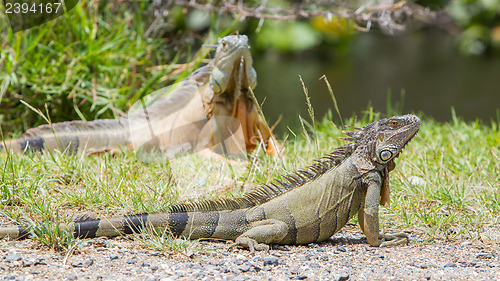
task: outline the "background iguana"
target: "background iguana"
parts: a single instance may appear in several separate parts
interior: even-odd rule
[[[253,89],[257,83],[256,73],[252,65],[252,58],[249,50],[248,39],[245,35],[234,35],[220,38],[213,60],[207,65],[196,70],[173,91],[167,98],[161,97],[145,109],[140,107],[129,114],[128,118],[112,119],[104,119],[87,122],[83,121],[71,121],[39,126],[28,130],[19,138],[0,142],[0,149],[10,148],[19,153],[27,149],[38,151],[59,149],[72,152],[113,150],[123,146],[135,149],[144,144],[150,149],[155,148],[165,153],[174,155],[187,150],[200,150],[214,146],[226,139],[240,126],[244,138],[242,150],[252,151],[260,141],[266,142],[269,153],[276,154],[278,145],[270,129],[258,112],[249,93],[249,88]]]
[[[156,213],[132,215],[115,218],[96,219],[73,222],[62,227],[80,237],[114,236],[139,232],[144,227],[150,227],[161,231],[166,228],[176,235],[193,239],[204,238],[214,238],[235,240],[234,246],[248,247],[250,251],[268,249],[268,244],[304,244],[326,240],[339,230],[357,213],[360,226],[371,246],[393,245],[406,241],[406,234],[402,233],[393,235],[379,234],[378,205],[389,203],[389,172],[395,168],[395,159],[420,128],[420,119],[413,115],[404,115],[381,120],[370,124],[357,131],[344,132],[353,142],[337,148],[307,168],[285,176],[283,181],[277,180],[269,184],[262,185],[239,198],[211,200],[173,205],[168,210]],[[22,238],[29,236],[29,230],[22,227],[0,228],[0,237]]]

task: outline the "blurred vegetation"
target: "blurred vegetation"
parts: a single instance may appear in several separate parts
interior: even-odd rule
[[[325,17],[316,15],[297,21],[289,21],[253,18],[215,9],[211,10],[177,5],[162,8],[161,1],[152,2],[144,0],[124,2],[120,0],[81,0],[71,12],[44,25],[15,33],[10,30],[8,20],[0,4],[0,111],[1,129],[5,138],[19,135],[24,130],[45,123],[37,114],[27,109],[21,100],[49,114],[53,122],[76,119],[89,120],[100,118],[112,118],[121,115],[140,97],[168,85],[174,81],[187,75],[209,54],[209,48],[201,48],[203,43],[214,44],[217,37],[236,32],[249,35],[254,56],[269,51],[293,54],[303,52],[326,53],[345,54],[351,41],[363,29],[352,20],[340,17]],[[436,11],[444,9],[452,21],[438,26],[456,35],[457,51],[466,55],[485,55],[498,54],[500,49],[500,0],[471,1],[467,0],[446,1],[442,0],[424,0],[415,2]],[[291,7],[301,1],[269,0],[266,7],[276,9]],[[327,0],[302,8],[312,10],[325,8]],[[418,31],[429,25],[422,23],[410,26],[406,32]],[[362,7],[362,1],[351,1],[348,8]],[[247,1],[248,7],[259,7],[260,1]],[[375,24],[366,32],[380,32]]]
[[[47,104],[48,113],[53,122],[76,119],[89,120],[100,118],[112,118],[123,114],[138,98],[155,90],[164,87],[173,81],[190,73],[209,52],[208,48],[200,48],[205,39],[210,43],[215,43],[215,39],[225,32],[217,33],[216,23],[212,24],[212,32],[201,36],[190,31],[176,21],[185,16],[180,8],[172,11],[171,21],[155,27],[152,31],[148,29],[152,23],[149,16],[154,11],[148,8],[148,1],[135,1],[125,5],[117,1],[82,0],[67,14],[41,26],[15,33],[8,27],[8,20],[0,10],[0,117],[3,131],[19,134],[22,130],[45,123],[35,113],[28,110],[21,100],[45,112],[44,106]],[[146,36],[146,32],[157,32],[156,37]]]
[[[449,7],[448,11],[457,24],[462,28],[457,39],[458,50],[463,54],[480,55],[494,52],[498,56],[500,53],[500,0],[481,0],[477,1],[467,0],[455,0]]]

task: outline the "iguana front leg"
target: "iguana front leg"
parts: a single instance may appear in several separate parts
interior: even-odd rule
[[[361,208],[358,212],[358,222],[370,245],[376,247],[394,246],[402,244],[408,241],[407,235],[405,233],[387,234],[379,233],[379,223],[378,210],[380,202],[380,197],[382,181],[381,177],[379,173],[374,172],[371,176],[366,194],[364,208]]]
[[[236,238],[235,242],[231,244],[228,250],[234,247],[239,246],[249,249],[252,255],[256,250],[268,250],[269,246],[268,244],[280,242],[288,233],[288,226],[284,222],[274,219],[265,219],[267,220],[258,221],[251,224],[251,228]]]

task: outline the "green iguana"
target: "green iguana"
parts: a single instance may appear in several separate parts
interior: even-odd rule
[[[39,126],[28,130],[19,138],[0,142],[0,150],[9,148],[17,152],[28,150],[40,151],[57,149],[70,152],[118,150],[119,147],[128,147],[135,150],[144,143],[170,154],[176,154],[179,146],[183,150],[193,150],[198,151],[212,147],[230,136],[233,128],[226,128],[227,120],[235,120],[241,128],[244,139],[243,146],[249,151],[253,150],[260,141],[266,142],[268,153],[277,154],[279,146],[270,129],[258,112],[249,93],[249,88],[253,89],[257,83],[256,73],[252,65],[252,58],[249,50],[248,39],[245,35],[233,35],[219,39],[214,57],[209,64],[196,70],[166,98],[159,99],[145,109],[140,109],[128,115],[128,118],[112,119],[104,119],[87,122],[83,121],[71,121]],[[132,127],[132,120],[142,120],[138,126]],[[146,139],[150,134],[150,129],[161,133],[151,133],[150,140]],[[218,118],[217,122],[209,122]],[[139,145],[135,141],[139,138]]]
[[[339,230],[356,214],[361,228],[371,246],[385,246],[398,244],[407,240],[406,234],[379,234],[378,204],[387,204],[389,199],[389,172],[395,168],[394,161],[420,128],[420,119],[413,115],[404,115],[381,120],[370,124],[357,131],[344,132],[352,142],[337,148],[307,168],[285,176],[283,181],[278,180],[261,186],[238,198],[211,200],[173,205],[163,212],[132,215],[114,218],[93,219],[73,222],[63,227],[78,237],[115,236],[136,233],[147,227],[162,231],[166,228],[174,234],[192,239],[211,238],[235,240],[231,247],[238,246],[249,248],[251,252],[268,249],[268,244],[304,244],[326,240]],[[0,237],[24,238],[30,235],[30,230],[20,227],[0,228]]]

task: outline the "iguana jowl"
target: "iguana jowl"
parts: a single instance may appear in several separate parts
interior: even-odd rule
[[[357,213],[361,228],[371,246],[379,246],[397,244],[406,240],[406,234],[384,235],[379,233],[378,206],[388,200],[389,182],[389,172],[395,168],[394,160],[418,131],[420,126],[420,119],[413,115],[404,115],[381,120],[368,125],[358,131],[345,132],[353,142],[339,147],[307,168],[286,176],[284,181],[277,180],[272,183],[260,186],[239,198],[197,202],[174,205],[164,212],[74,222],[64,227],[79,237],[114,236],[139,232],[144,227],[151,227],[160,231],[167,228],[176,235],[193,239],[204,238],[214,238],[235,240],[234,246],[248,247],[251,251],[267,249],[267,244],[304,244],[326,240],[339,230]],[[20,227],[0,228],[0,237],[8,237],[17,238],[29,235],[29,231]]]
[[[131,119],[142,118],[149,122],[153,121],[156,128],[160,127],[161,135],[156,135],[148,142],[148,146],[156,146],[159,150],[164,151],[172,147],[188,144],[190,149],[198,151],[215,145],[231,133],[224,122],[214,122],[207,127],[208,121],[217,117],[227,117],[239,120],[244,137],[244,145],[248,151],[252,151],[260,141],[266,142],[268,153],[275,154],[279,148],[270,128],[259,114],[249,94],[249,88],[253,89],[257,83],[256,73],[252,65],[252,58],[249,50],[248,39],[245,35],[225,36],[219,40],[213,60],[208,64],[192,73],[185,83],[167,98],[160,99],[143,111],[133,112],[127,118],[113,119],[104,119],[87,122],[83,121],[71,121],[39,126],[28,130],[19,138],[0,142],[0,150],[10,148],[17,152],[22,152],[27,149],[38,151],[58,149],[62,151],[68,150],[72,152],[113,150],[121,147],[138,148],[133,142],[136,136],[142,137],[148,133],[149,124],[145,124],[143,130],[132,127]]]

